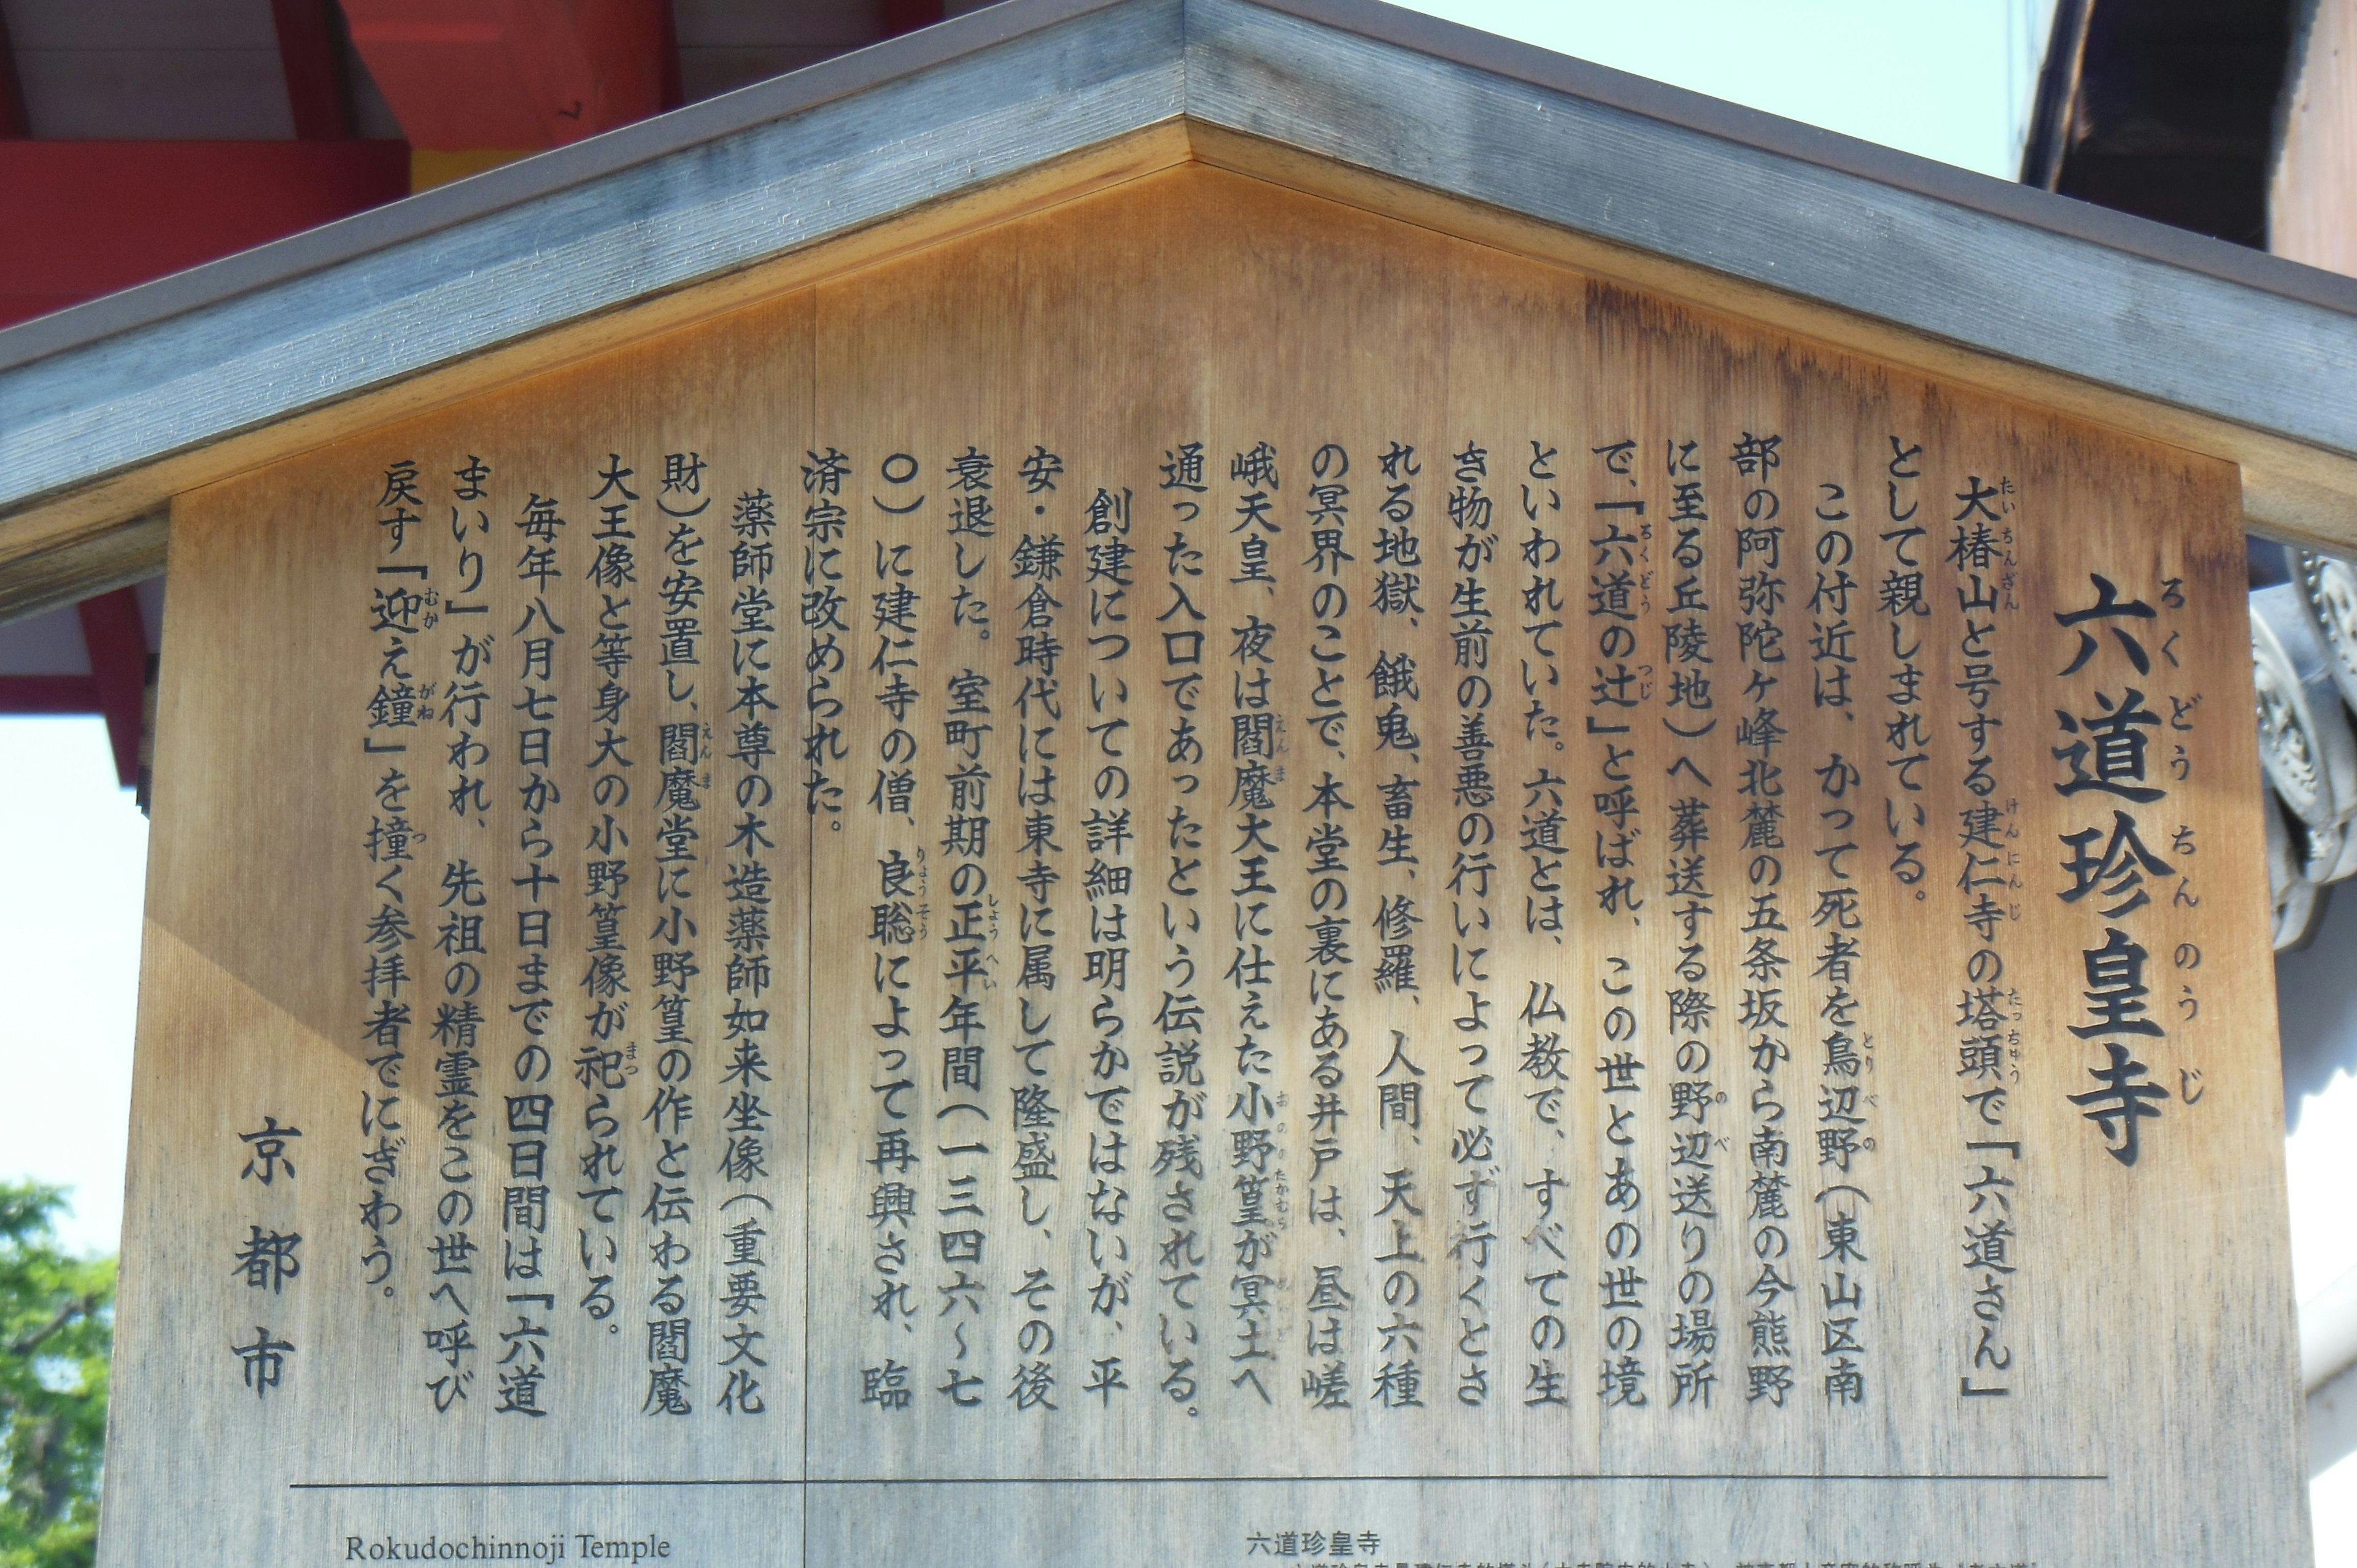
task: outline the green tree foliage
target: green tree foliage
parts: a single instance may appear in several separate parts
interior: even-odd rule
[[[76,1259],[57,1246],[50,1220],[65,1200],[59,1188],[0,1182],[0,1568],[86,1568],[93,1560],[104,1436],[116,1268],[115,1261]]]

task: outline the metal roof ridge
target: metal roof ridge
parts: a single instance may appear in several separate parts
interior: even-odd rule
[[[1379,0],[1185,0],[1190,10],[1207,4],[1242,5],[1284,15],[1890,188],[2340,312],[2357,315],[2357,278],[1841,133]]]
[[[954,18],[254,248],[0,330],[0,373],[500,212],[910,77],[1089,14],[1141,4],[1143,0],[1004,0]],[[2357,316],[2357,279],[1973,171],[1375,0],[1177,0],[1184,16],[1213,5],[1264,10],[1890,188],[2340,313]]]
[[[2217,434],[2190,444],[2245,457],[2255,449],[2227,426],[2292,444],[2333,467],[2330,494],[2356,499],[2357,416],[2345,385],[2357,359],[2357,282],[1367,0],[1005,0],[1004,4],[0,333],[0,514],[17,514],[104,481],[653,297],[701,285],[1162,124],[1254,136],[1308,159],[1443,194],[1953,349],[2193,416]]]

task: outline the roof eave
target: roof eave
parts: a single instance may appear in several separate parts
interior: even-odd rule
[[[1012,0],[953,22],[0,334],[0,607],[14,562],[44,546],[38,516],[60,497],[102,493],[67,531],[75,538],[150,510],[157,499],[122,480],[162,460],[352,399],[652,296],[687,289],[1182,118],[1938,342],[2258,434],[2357,474],[2357,282],[1847,139],[1362,0]]]

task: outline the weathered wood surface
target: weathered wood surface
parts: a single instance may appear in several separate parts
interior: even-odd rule
[[[1184,168],[852,274],[181,499],[176,510],[115,1432],[106,1563],[362,1561],[389,1543],[661,1541],[687,1562],[1683,1562],[2288,1563],[2304,1551],[2267,930],[2233,470],[1236,175]],[[257,1233],[302,1236],[293,1278],[237,1265]],[[244,1176],[274,1116],[297,1168]],[[2154,1116],[2111,1117],[2099,1068]],[[597,988],[604,919],[627,991]]]
[[[2344,0],[2321,0],[2303,9],[2303,25],[2297,38],[2268,192],[2268,246],[2284,257],[2344,274],[2357,274],[2357,217],[2351,213],[2346,195],[2357,168],[2357,8]]]
[[[1746,313],[2240,463],[2251,473],[2252,516],[2270,531],[2345,550],[2357,545],[2357,438],[2344,374],[2357,356],[2357,295],[2344,281],[2226,245],[1931,164],[1421,17],[1326,0],[1040,1],[1009,5],[556,154],[0,338],[0,566],[54,538],[126,521],[174,494],[447,394],[545,366],[533,343],[614,312],[604,330],[653,331],[738,298],[729,281],[746,271],[1072,160],[1076,179],[1125,139],[1180,126],[1257,141],[1324,169],[1429,190],[1577,239],[1608,274],[1694,297],[1738,289]]]

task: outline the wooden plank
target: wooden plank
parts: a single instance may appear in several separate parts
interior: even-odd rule
[[[1125,12],[1125,27],[1109,32],[1075,22],[1021,38],[1006,48],[609,175],[592,185],[548,193],[467,224],[407,239],[348,263],[165,320],[82,350],[15,367],[0,381],[0,506],[15,507],[45,493],[265,424],[874,224],[1171,117],[1178,110],[1177,8],[1158,4]]]
[[[1191,159],[1398,217],[1516,253],[1562,262],[1943,376],[2237,462],[2243,468],[2245,514],[2256,529],[2320,548],[2357,548],[2348,521],[2357,490],[2337,459],[2260,432],[2214,424],[2035,368],[1978,356],[1945,343],[1803,304],[1770,287],[1749,285],[1340,166],[1194,121],[1166,124],[956,200],[946,201],[703,287],[659,296],[350,401],[225,440],[12,516],[0,532],[0,569],[15,575],[36,554],[103,534],[111,519],[162,506],[173,494],[393,419],[406,417],[565,363],[600,346],[653,337],[759,297]],[[159,571],[161,555],[126,540],[131,575],[28,579],[25,593],[0,593],[0,617],[27,614]]]
[[[106,1563],[365,1561],[426,1542],[640,1542],[676,1558],[755,1563],[1097,1561],[1153,1539],[1184,1561],[2287,1562],[2306,1551],[2236,478],[2229,466],[1269,182],[1193,166],[1130,181],[216,485],[178,509]],[[513,1176],[508,1079],[533,1058],[518,875],[551,872],[550,1180]],[[547,1188],[552,1286],[447,1272],[468,1176]],[[765,1040],[767,1174],[731,1175],[729,1049]],[[479,1135],[465,1145],[445,1002],[482,980]],[[716,1201],[744,1189],[776,1204],[747,1316]],[[728,1405],[728,1329],[761,1325],[767,1415]],[[414,976],[402,1058],[363,981],[397,953]],[[238,1254],[299,1231],[303,1273],[254,1284]],[[271,1118],[303,1129],[295,1171],[247,1176]],[[545,1327],[547,1418],[498,1412],[537,1351]],[[482,1253],[539,1233],[504,1203],[471,1220]],[[754,995],[738,940],[774,962],[765,1023],[728,1022]],[[766,938],[740,924],[746,862],[770,872]],[[673,453],[703,457],[705,493],[661,487]],[[477,1348],[457,1348],[436,1286],[456,1283]],[[193,1462],[167,1435],[201,1423],[228,1458]],[[463,917],[478,891],[498,918],[478,956]],[[389,1111],[409,1139],[393,1175],[375,1149]],[[415,862],[369,862],[401,817]],[[565,576],[526,585],[541,529]]]
[[[112,1562],[172,1560],[188,1545],[180,1520],[131,1502],[152,1486],[209,1487],[302,1453],[303,1476],[272,1474],[234,1528],[264,1561],[284,1561],[297,1535],[371,1543],[428,1495],[285,1491],[285,1480],[367,1478],[401,1446],[340,1424],[354,1391],[303,1371],[389,1356],[382,1413],[435,1412],[436,1478],[586,1477],[605,1454],[641,1477],[794,1475],[800,1428],[807,826],[791,804],[791,730],[758,768],[739,761],[742,688],[766,671],[791,684],[802,663],[788,541],[763,613],[730,561],[755,496],[793,493],[811,390],[806,301],[788,295],[675,355],[627,357],[338,448],[305,473],[193,497],[177,525],[179,558],[160,704],[157,803],[133,1206],[156,1238],[189,1210],[178,1162],[233,1148],[240,1240],[300,1234],[286,1278],[226,1273],[212,1237],[145,1252],[124,1349],[117,1499],[105,1521]],[[200,1302],[254,1342],[295,1346],[275,1398],[240,1381],[262,1423],[207,1464],[137,1435],[228,1344],[167,1326]],[[656,1422],[658,1443],[610,1448],[608,1413],[649,1401],[647,1302],[677,1294],[693,1329],[694,1408],[730,1391],[731,1421]],[[794,1539],[797,1499],[720,1489],[696,1504],[740,1538]],[[218,1116],[262,1100],[286,1127],[291,1165],[239,1176],[252,1150]],[[593,1488],[565,1518],[628,1536],[644,1494]],[[510,1531],[504,1500],[457,1496],[445,1534]],[[308,914],[227,919],[232,905],[256,910],[298,883],[321,889]],[[583,966],[611,945],[628,949],[616,987],[583,988]],[[712,1373],[727,1333],[756,1329],[737,1367],[754,1384]],[[593,1003],[629,1013],[629,1031],[592,1028]],[[658,974],[646,933],[662,922],[673,954]],[[320,1420],[346,1436],[276,1445]],[[276,685],[300,667],[317,700]],[[641,1237],[640,1214],[679,1216]]]
[[[694,290],[660,295],[396,384],[382,392],[276,422],[81,489],[29,511],[13,513],[0,528],[0,572],[12,575],[37,559],[74,560],[64,553],[108,537],[120,518],[159,511],[172,497],[302,451],[568,365],[601,349],[650,338],[740,307],[752,301],[952,235],[1173,166],[1185,158],[1185,137],[1175,124],[1153,129],[1000,183],[971,197],[944,200]],[[21,602],[0,588],[0,616],[27,613],[74,596],[72,584],[52,590],[45,575]],[[125,552],[155,546],[152,536],[124,540]]]
[[[16,507],[9,530],[38,534],[99,475],[155,463],[621,306],[1122,137],[1184,114],[1290,150],[1461,197],[1715,279],[1777,298],[1768,320],[1841,316],[2083,384],[2061,406],[2101,403],[2129,427],[2244,464],[2262,522],[2298,538],[2350,541],[2348,470],[2357,435],[2340,381],[2357,347],[2357,296],[2346,282],[1965,176],[1433,24],[1349,5],[1194,0],[1100,5],[1045,0],[963,19],[746,102],[701,107],[484,186],[41,332],[42,359],[0,374],[0,503]]]
[[[1278,143],[1189,120],[1188,134],[1196,161],[1414,222],[1518,254],[1552,261],[1880,359],[2234,463],[2241,469],[2245,516],[2253,529],[2279,539],[2340,552],[2357,548],[2357,478],[2339,458],[2256,428],[2210,422],[2183,410],[2125,394],[2034,363],[1977,353],[1945,339],[1805,302],[1776,288],[1675,263],[1646,249],[1610,242],[1291,149]]]
[[[5,589],[0,587],[0,618],[16,620],[162,575],[168,562],[168,511],[160,508],[123,526],[84,534],[8,562]]]
[[[2342,197],[2357,169],[2352,168],[2352,127],[2357,127],[2357,8],[2343,0],[2321,0],[2299,12],[2304,23],[2295,42],[2268,193],[2268,243],[2271,250],[2290,259],[2341,274],[2357,273],[2357,228]]]
[[[1986,215],[1955,203],[1856,177],[1560,93],[1512,92],[1494,78],[1458,65],[1410,70],[1411,51],[1334,31],[1244,0],[1193,0],[1189,28],[1189,114],[1321,156],[1960,344],[2342,453],[2357,452],[2357,420],[2341,397],[2323,391],[2357,355],[2357,317],[2344,306],[2307,305]]]

